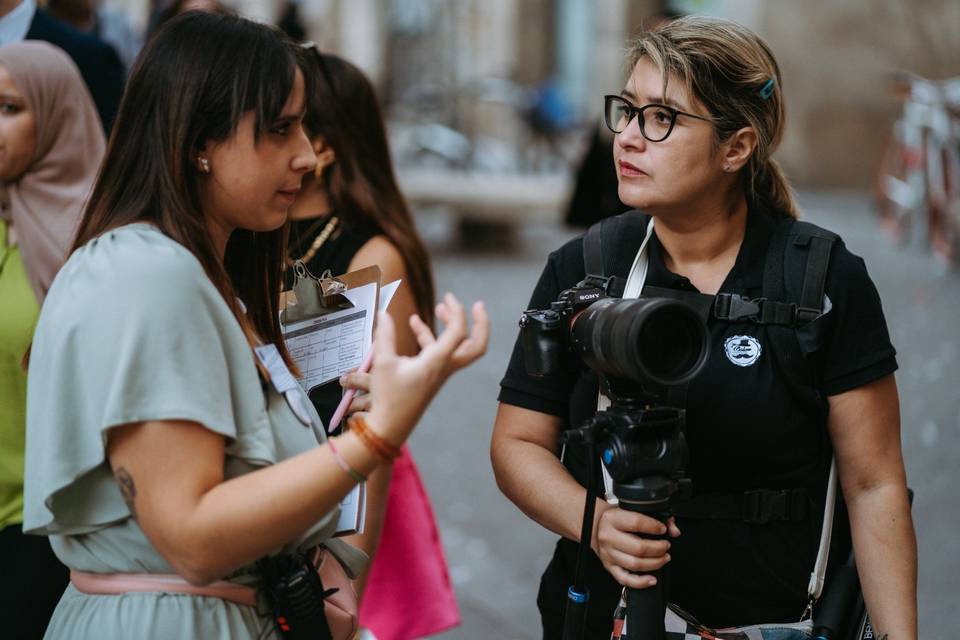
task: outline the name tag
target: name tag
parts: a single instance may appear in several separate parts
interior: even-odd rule
[[[308,409],[305,404],[306,400],[304,394],[284,362],[278,350],[274,344],[268,344],[255,347],[255,354],[270,376],[271,382],[277,392],[285,398],[292,412],[305,426],[312,427],[312,419]]]

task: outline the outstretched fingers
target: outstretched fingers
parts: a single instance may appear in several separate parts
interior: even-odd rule
[[[435,342],[436,339],[430,327],[421,319],[419,315],[414,314],[409,317],[409,325],[421,349],[424,349]]]
[[[395,328],[393,320],[386,312],[378,312],[378,321],[373,343],[374,357],[374,365],[381,365],[397,357],[396,350],[396,339]]]
[[[469,336],[458,345],[453,354],[453,364],[458,368],[462,368],[482,356],[486,351],[489,339],[490,329],[490,320],[482,301],[477,301],[472,306],[471,311],[473,323]]]
[[[438,317],[447,325],[437,338],[436,343],[442,353],[451,355],[467,336],[467,322],[465,310],[463,306],[452,293],[446,293],[442,302],[438,307]]]
[[[490,320],[485,310],[483,302],[475,302],[471,309],[473,326],[468,332],[468,322],[465,308],[453,294],[446,293],[442,302],[437,305],[436,315],[438,319],[445,324],[445,328],[436,337],[428,325],[417,315],[410,315],[409,324],[421,349],[421,356],[441,367],[448,374],[469,364],[485,353],[488,344],[490,329]],[[391,341],[395,338],[391,330]],[[382,357],[378,351],[377,358]]]

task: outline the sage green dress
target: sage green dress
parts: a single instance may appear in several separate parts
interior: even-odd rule
[[[315,424],[304,425],[272,386],[262,387],[254,355],[237,321],[193,254],[152,226],[135,223],[107,233],[75,252],[55,279],[42,308],[33,343],[28,383],[24,531],[49,536],[58,558],[71,569],[97,573],[174,573],[172,567],[153,547],[131,515],[114,480],[104,451],[109,428],[147,420],[190,420],[226,437],[225,477],[229,479],[275,463],[317,446],[323,430],[310,402],[304,402]],[[53,616],[46,637],[101,640],[141,638],[273,638],[275,632],[263,606],[247,607],[215,598],[166,593],[85,595],[69,585]],[[335,530],[336,511],[277,552],[306,548],[328,540]],[[363,554],[336,540],[327,544],[352,574],[363,564]],[[255,586],[258,577],[250,566],[224,579]]]

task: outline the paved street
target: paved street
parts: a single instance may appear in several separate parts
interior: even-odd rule
[[[465,300],[484,299],[494,322],[490,351],[484,359],[452,380],[432,406],[411,442],[439,520],[464,620],[461,628],[437,637],[442,640],[526,640],[540,637],[535,598],[540,573],[552,551],[554,537],[524,517],[496,488],[489,462],[488,447],[499,382],[516,334],[516,323],[548,253],[574,234],[542,222],[521,229],[516,248],[463,254],[452,246],[453,223],[442,216],[424,215],[419,219],[433,256],[439,291],[452,290]],[[948,614],[960,600],[960,556],[951,548],[960,527],[960,511],[952,486],[957,480],[956,459],[960,446],[960,404],[955,383],[960,379],[960,330],[955,316],[960,309],[960,273],[944,273],[927,254],[914,247],[896,249],[876,225],[867,200],[859,194],[803,193],[800,200],[808,219],[840,232],[853,252],[863,256],[879,288],[901,367],[898,373],[903,419],[903,440],[910,483],[916,492],[914,512],[920,547],[920,638],[941,640],[955,635]]]

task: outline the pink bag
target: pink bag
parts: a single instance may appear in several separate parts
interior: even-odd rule
[[[374,558],[360,610],[361,626],[370,629],[379,640],[413,640],[436,634],[460,624],[460,614],[449,576],[441,541],[429,500],[409,450],[405,445],[395,461],[387,501],[384,525],[379,546]]]
[[[339,561],[325,547],[319,546],[312,560],[318,571],[325,590],[336,588],[338,591],[324,600],[324,612],[334,640],[352,640],[359,629],[358,618],[358,597],[352,582]]]

